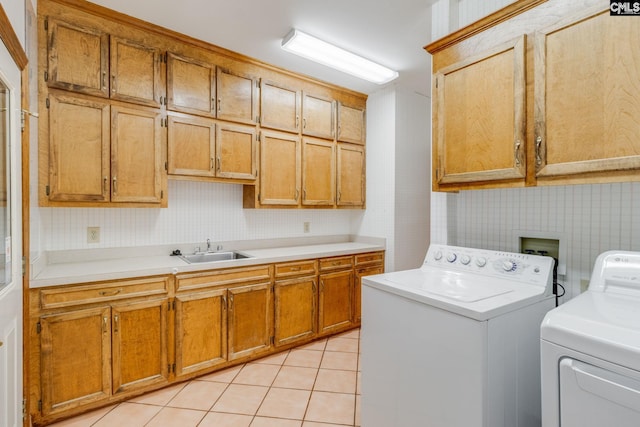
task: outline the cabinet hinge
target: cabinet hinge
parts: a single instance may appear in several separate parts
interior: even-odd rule
[[[50,107],[50,102],[49,98],[47,98],[45,104],[46,102],[46,108],[49,109]]]
[[[176,307],[175,300],[173,300],[172,303],[172,308],[175,312]]]
[[[50,186],[48,185],[46,185],[45,190],[46,195],[49,196],[50,194]]]
[[[172,371],[175,375],[176,371],[176,366],[174,362],[172,365]]]
[[[45,19],[44,22],[44,29],[47,30],[48,30],[48,19]]]
[[[261,124],[261,116],[256,116],[256,123]]]
[[[168,61],[168,54],[166,51],[164,55],[163,54],[164,58],[164,62],[167,63]]]
[[[23,255],[22,260],[22,275],[24,278],[26,271],[26,259]]]
[[[42,409],[42,400],[39,400],[38,403],[38,409],[41,413]]]
[[[164,197],[164,192],[162,189],[161,192],[160,199],[162,200]]]
[[[256,133],[256,141],[259,142],[261,141],[261,135],[260,133]]]
[[[47,82],[48,82],[48,71],[45,70],[44,73],[44,81]]]
[[[165,162],[164,167],[167,172],[168,170],[168,162]]]
[[[26,412],[27,414],[26,407],[26,399],[23,398],[22,403],[22,419],[25,420],[26,418]]]
[[[41,332],[41,322],[38,322],[36,326],[36,330],[39,335]]]
[[[270,345],[273,346],[275,342],[275,336],[271,336],[270,339]]]
[[[168,373],[171,373],[171,364],[168,364],[167,369],[168,369]]]

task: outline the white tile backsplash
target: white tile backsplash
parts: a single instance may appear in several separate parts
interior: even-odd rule
[[[589,279],[595,259],[602,252],[613,249],[640,251],[640,183],[624,183],[464,191],[457,194],[432,194],[431,225],[432,243],[438,243],[518,252],[518,233],[523,230],[552,235],[560,234],[564,237],[567,251],[567,275],[559,281],[566,284],[568,298],[580,293],[580,280]]]
[[[362,210],[340,210],[302,209],[297,210],[277,209],[267,209],[255,210],[242,208],[242,185],[233,184],[169,180],[169,207],[165,209],[153,208],[39,208],[44,233],[43,250],[57,250],[141,246],[196,242],[204,242],[208,237],[212,242],[221,241],[350,234],[353,221],[362,215]],[[100,227],[100,244],[90,244],[86,242],[86,228],[90,226]],[[303,233],[304,221],[310,222],[310,233]]]

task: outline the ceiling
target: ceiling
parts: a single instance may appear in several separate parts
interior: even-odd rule
[[[430,89],[430,57],[423,48],[431,39],[431,0],[372,1],[368,0],[125,0],[90,0],[94,3],[248,56],[270,64],[367,94],[375,92],[382,87],[285,52],[280,48],[281,40],[293,27],[399,71],[399,78],[390,83],[428,96]]]

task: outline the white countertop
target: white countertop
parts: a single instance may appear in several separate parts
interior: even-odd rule
[[[384,239],[358,238],[349,237],[349,242],[342,238],[335,242],[327,242],[320,239],[318,244],[310,243],[307,238],[304,245],[277,246],[280,242],[274,240],[274,247],[266,247],[263,241],[257,249],[246,248],[247,242],[238,249],[224,247],[227,250],[238,250],[251,258],[222,261],[190,264],[178,257],[167,255],[172,251],[165,251],[166,255],[157,254],[158,250],[122,250],[122,255],[118,256],[118,250],[112,249],[102,250],[102,257],[99,249],[94,251],[89,257],[81,251],[69,251],[68,256],[58,254],[49,258],[56,260],[42,266],[30,281],[30,288],[36,288],[59,285],[157,275],[175,274],[189,272],[291,261],[305,259],[338,256],[384,250]],[[296,243],[289,239],[288,243]]]

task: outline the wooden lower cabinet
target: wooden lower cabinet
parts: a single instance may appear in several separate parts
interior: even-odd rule
[[[252,356],[269,351],[271,347],[272,325],[272,287],[270,282],[228,289],[228,305],[229,309],[228,328],[228,356],[230,361],[244,357]]]
[[[113,394],[157,384],[168,383],[169,374],[167,353],[168,305],[168,298],[132,303],[125,303],[112,306],[111,320],[112,326],[112,354]]]
[[[360,278],[366,275],[382,273],[384,269],[384,251],[370,253],[187,273],[183,274],[35,289],[30,289],[30,351],[32,358],[29,363],[32,378],[30,411],[34,426],[40,426],[179,381],[191,378],[352,328],[360,323]]]
[[[216,289],[203,292],[199,292],[185,295],[178,295],[175,300],[175,317],[176,363],[175,372],[177,377],[213,368],[227,362],[227,289]]]
[[[275,281],[274,290],[275,317],[274,346],[281,346],[310,338],[316,333],[317,294],[316,275],[286,280]]]
[[[168,382],[167,345],[167,322],[168,298],[141,302],[116,304],[108,306],[75,310],[59,314],[41,316],[40,322],[42,414],[47,416],[109,398],[113,394]]]
[[[48,415],[62,412],[108,398],[111,393],[111,324],[110,307],[99,307],[95,308],[76,310],[60,314],[44,316],[40,319],[41,367],[40,377],[42,394],[41,399],[42,415]]]
[[[351,325],[352,315],[352,297],[353,281],[354,275],[352,269],[348,270],[324,274],[320,274],[319,279],[320,284],[319,299],[318,333],[322,335],[331,333],[341,329],[345,329]]]

